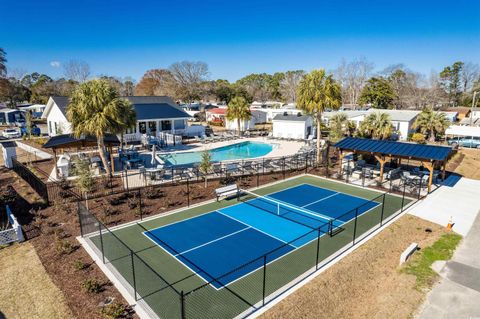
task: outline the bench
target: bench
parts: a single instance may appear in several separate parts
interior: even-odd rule
[[[413,243],[401,254],[400,259],[400,265],[401,265],[405,262],[406,262],[409,257],[417,250],[418,250],[418,245],[417,243]]]
[[[227,197],[233,195],[237,195],[239,191],[238,187],[236,184],[232,184],[219,188],[218,187],[215,191],[217,199],[218,202],[219,198],[224,196]]]

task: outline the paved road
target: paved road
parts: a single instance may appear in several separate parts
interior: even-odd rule
[[[437,284],[429,294],[417,318],[422,319],[476,319],[480,318],[480,215],[479,213],[474,221],[473,225],[454,255],[451,261],[444,263],[436,263],[433,267],[439,270],[439,273],[442,278],[439,284]]]

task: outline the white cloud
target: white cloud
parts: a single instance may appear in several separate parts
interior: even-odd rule
[[[60,66],[61,63],[58,61],[51,61],[50,64],[50,66],[54,67],[55,68],[61,67]]]

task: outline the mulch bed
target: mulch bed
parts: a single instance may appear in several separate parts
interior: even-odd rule
[[[8,169],[0,169],[0,194],[2,201],[8,204],[23,226],[26,237],[33,245],[43,265],[55,284],[63,293],[70,309],[77,318],[103,318],[100,312],[99,304],[109,298],[113,298],[116,302],[127,305],[127,303],[99,268],[93,262],[89,255],[83,250],[74,238],[80,234],[74,203],[58,203],[50,207],[44,207],[41,200],[25,182]],[[82,286],[86,280],[97,280],[100,285],[100,293],[88,293]],[[128,308],[123,318],[133,318],[137,316]],[[79,265],[84,265],[85,269],[80,269]],[[5,205],[0,205],[3,210]]]

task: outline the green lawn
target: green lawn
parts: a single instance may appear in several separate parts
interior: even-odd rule
[[[312,269],[316,265],[335,253],[352,245],[354,230],[357,238],[368,233],[379,224],[383,213],[383,220],[387,219],[400,210],[402,205],[402,198],[391,195],[382,196],[379,192],[308,175],[302,176],[258,189],[257,194],[268,194],[301,184],[306,183],[371,200],[375,199],[380,205],[358,217],[357,222],[351,221],[343,225],[343,230],[332,237],[326,235],[268,264],[265,274],[262,268],[220,290],[214,289],[180,263],[172,256],[141,234],[147,230],[226,207],[238,203],[235,199],[210,203],[181,211],[177,213],[157,218],[114,230],[115,237],[105,231],[102,237],[105,257],[131,286],[135,285],[139,294],[159,316],[167,318],[177,318],[181,316],[181,299],[178,293],[182,291],[186,293],[184,305],[186,318],[230,318],[252,308],[251,306],[262,301],[264,292],[263,282],[265,281],[265,295],[269,296],[299,276]],[[99,236],[89,238],[99,249],[102,245]],[[403,204],[407,205],[411,200],[405,199]],[[125,247],[118,238],[130,248]],[[129,249],[136,253],[132,256]],[[135,279],[132,273],[135,269]]]
[[[402,270],[405,272],[416,276],[416,285],[417,289],[421,289],[430,288],[433,284],[437,276],[437,274],[431,267],[435,261],[444,260],[450,260],[457,246],[463,237],[454,233],[448,233],[450,234],[445,234],[431,246],[424,249],[416,256],[411,259]]]

